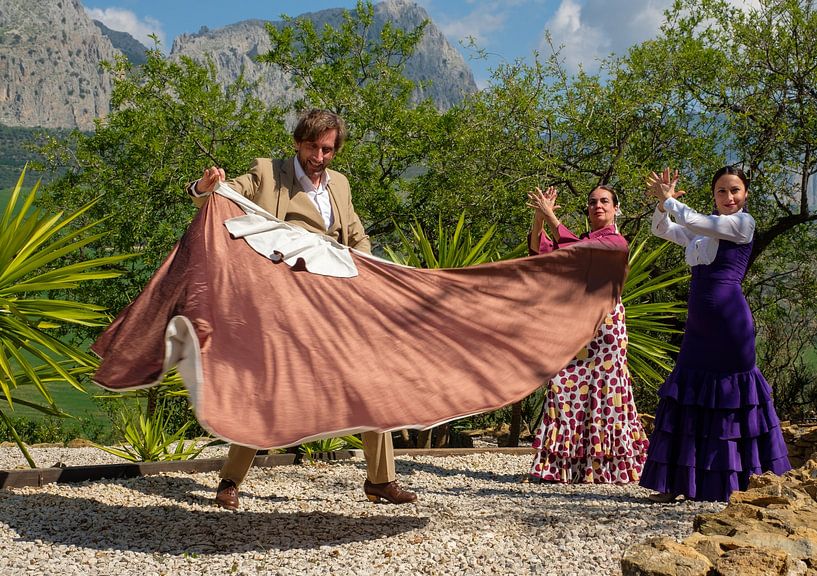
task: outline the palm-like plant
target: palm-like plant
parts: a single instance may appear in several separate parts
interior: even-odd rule
[[[308,460],[313,461],[318,454],[332,452],[345,449],[362,449],[363,445],[362,440],[356,436],[351,435],[340,437],[330,438],[304,443],[299,446],[300,453]]]
[[[446,229],[439,218],[436,233],[436,241],[432,241],[419,224],[410,225],[411,237],[404,234],[400,227],[396,225],[400,240],[400,252],[386,246],[385,251],[392,260],[398,263],[420,268],[458,268],[525,255],[527,251],[526,243],[522,243],[509,251],[502,251],[500,240],[495,234],[497,226],[493,225],[475,242],[465,227],[465,213],[462,212],[453,230]],[[417,447],[430,447],[431,430],[422,430],[418,436]],[[448,424],[439,427],[444,432],[437,437],[444,438],[448,431]],[[518,413],[519,403],[513,408]]]
[[[135,412],[120,412],[116,426],[122,436],[125,440],[125,444],[120,447],[112,447],[95,444],[97,448],[132,462],[149,462],[186,460],[196,458],[207,445],[199,445],[194,441],[186,442],[186,432],[193,422],[189,420],[173,433],[167,433],[168,424],[163,408],[160,404],[152,414],[142,413],[140,409]]]
[[[84,282],[115,277],[120,273],[108,267],[122,261],[128,255],[118,255],[76,260],[68,265],[59,261],[66,256],[73,256],[103,236],[105,232],[93,232],[104,220],[79,225],[83,215],[95,204],[94,200],[71,214],[45,214],[33,205],[39,181],[24,198],[22,190],[26,169],[24,168],[0,216],[0,388],[9,408],[0,410],[0,417],[10,428],[17,444],[31,467],[36,465],[11,425],[6,410],[13,411],[15,402],[55,416],[66,416],[56,404],[48,388],[49,383],[57,381],[67,382],[81,391],[80,378],[96,368],[97,360],[77,347],[63,342],[50,330],[72,324],[91,326],[103,325],[107,317],[100,306],[48,297],[49,292],[69,290]],[[15,397],[14,391],[22,385],[35,385],[44,403],[25,401]]]
[[[622,291],[622,299],[626,312],[626,323],[628,335],[628,365],[634,380],[654,393],[663,380],[665,373],[671,369],[670,363],[671,355],[678,351],[678,347],[657,336],[682,333],[677,326],[677,319],[686,312],[686,303],[678,301],[656,301],[652,298],[659,292],[690,278],[684,263],[655,276],[652,275],[657,260],[662,257],[672,244],[664,241],[647,251],[647,239],[632,242],[629,258],[629,272]]]
[[[385,246],[385,251],[392,260],[398,263],[419,268],[459,268],[477,264],[520,256],[526,253],[525,245],[521,244],[509,252],[500,254],[499,240],[495,235],[497,226],[493,225],[474,243],[470,234],[465,228],[465,212],[460,215],[458,222],[453,231],[450,231],[443,226],[441,217],[438,221],[435,245],[418,223],[410,225],[411,239],[406,235],[399,226],[395,225],[400,239],[400,251]]]

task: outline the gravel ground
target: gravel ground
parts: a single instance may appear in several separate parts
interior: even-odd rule
[[[644,499],[649,492],[637,486],[520,484],[531,457],[483,453],[448,457],[397,457],[400,483],[419,494],[418,503],[400,506],[368,503],[361,490],[366,468],[363,459],[252,469],[241,489],[241,512],[224,511],[211,504],[218,473],[170,474],[131,479],[0,490],[0,575],[117,575],[126,576],[366,574],[445,575],[515,574],[582,575],[620,574],[619,560],[624,548],[654,534],[682,538],[690,534],[695,514],[720,510],[721,504],[685,502],[659,506]],[[124,462],[94,448],[34,448],[31,453],[41,467],[54,464],[79,465]],[[20,468],[24,461],[15,448],[0,448],[0,469]],[[211,448],[202,457],[223,457],[224,448]]]

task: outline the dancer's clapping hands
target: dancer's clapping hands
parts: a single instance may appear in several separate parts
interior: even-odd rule
[[[678,170],[672,171],[667,167],[659,174],[653,172],[646,178],[647,187],[646,194],[655,197],[658,201],[658,207],[660,211],[664,212],[663,203],[667,198],[678,198],[684,195],[685,191],[675,189],[679,178]]]

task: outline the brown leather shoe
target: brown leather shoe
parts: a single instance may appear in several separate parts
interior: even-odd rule
[[[215,503],[220,507],[231,510],[237,510],[239,507],[239,502],[237,486],[234,481],[227,479],[222,479],[218,487],[215,499]]]
[[[364,483],[364,492],[369,500],[376,503],[383,499],[393,504],[402,504],[415,502],[417,498],[416,494],[412,492],[404,490],[400,487],[397,481],[376,484],[371,482],[367,479]]]

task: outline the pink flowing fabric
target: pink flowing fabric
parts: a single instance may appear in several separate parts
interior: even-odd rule
[[[143,290],[91,347],[103,359],[94,381],[110,390],[134,389],[157,384],[167,370],[177,363],[200,423],[211,433],[232,442],[258,448],[283,447],[314,439],[363,431],[429,427],[453,419],[498,408],[524,398],[559,372],[590,339],[618,298],[626,274],[627,246],[613,238],[584,242],[548,254],[457,269],[419,269],[402,267],[352,251],[359,274],[351,279],[323,276],[271,261],[255,252],[244,240],[231,238],[223,222],[242,213],[233,202],[216,195],[202,208],[179,243]]]

